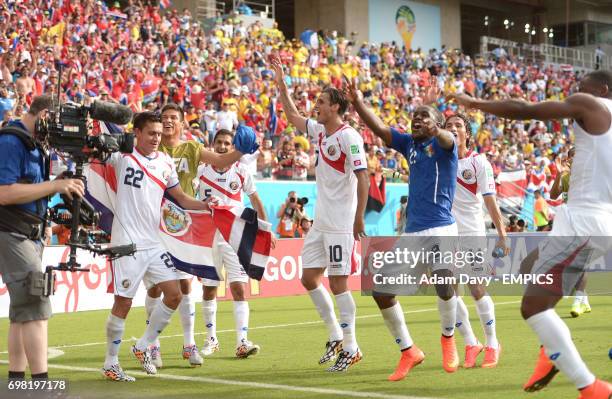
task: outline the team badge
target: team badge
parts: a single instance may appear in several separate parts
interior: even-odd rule
[[[473,175],[472,171],[468,169],[467,169],[462,172],[462,176],[464,180],[468,180],[472,179]]]
[[[190,215],[185,211],[170,201],[166,201],[162,208],[162,216],[161,225],[163,230],[168,234],[172,236],[181,236],[185,234],[189,228],[192,222]]]
[[[130,280],[126,279],[125,279],[123,280],[122,280],[121,284],[123,288],[128,289],[130,286],[131,285]]]
[[[336,153],[336,148],[332,145],[328,147],[327,151],[329,155],[330,156],[334,156]]]
[[[355,166],[360,166],[361,164],[361,160],[355,160],[354,163]]]
[[[434,153],[433,144],[429,144],[424,148],[424,152],[426,156],[431,157],[429,158],[433,157]]]
[[[239,187],[239,186],[238,182],[234,181],[230,183],[230,189],[234,191],[238,189]]]

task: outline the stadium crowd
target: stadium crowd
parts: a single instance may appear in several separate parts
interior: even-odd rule
[[[288,124],[276,99],[276,89],[268,62],[269,55],[279,55],[286,69],[287,81],[299,110],[308,116],[312,113],[316,97],[325,85],[342,86],[342,75],[356,79],[368,102],[387,124],[409,133],[412,111],[426,99],[432,83],[444,93],[464,92],[477,97],[499,99],[511,97],[531,100],[562,99],[576,90],[577,74],[572,70],[558,69],[507,57],[503,51],[494,51],[485,58],[473,58],[459,51],[445,48],[423,51],[419,49],[407,50],[398,43],[354,43],[333,31],[319,31],[317,49],[294,39],[288,41],[276,27],[265,28],[258,22],[247,27],[238,14],[218,18],[212,30],[206,32],[187,10],[162,9],[145,1],[128,0],[122,8],[118,2],[59,0],[31,0],[22,2],[0,1],[0,119],[5,123],[24,114],[34,96],[56,90],[58,83],[58,59],[64,65],[60,84],[63,99],[80,102],[98,99],[123,103],[136,111],[157,110],[169,100],[185,108],[186,140],[197,140],[208,145],[217,129],[243,123],[254,128],[263,143],[259,156],[251,159],[251,169],[257,177],[290,180],[314,180],[315,148],[304,134]],[[496,176],[503,171],[525,168],[530,190],[542,190],[546,198],[559,169],[564,170],[572,138],[570,121],[543,123],[505,120],[474,110],[469,112],[472,136],[470,147],[488,156]],[[378,174],[385,169],[408,173],[407,161],[398,153],[386,147],[349,110],[344,119],[363,135],[370,172]],[[447,116],[456,111],[456,107],[439,97],[436,105]]]

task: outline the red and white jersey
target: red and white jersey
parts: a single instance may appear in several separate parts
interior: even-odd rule
[[[220,199],[220,204],[232,206],[244,206],[242,192],[249,196],[256,192],[256,188],[252,176],[248,171],[246,166],[241,163],[234,163],[226,172],[218,172],[215,168],[208,164],[200,165],[196,179],[197,195],[201,200],[213,195]]]
[[[483,155],[471,151],[463,158],[458,160],[457,177],[457,183],[455,195],[452,208],[452,213],[456,221],[460,235],[485,235],[486,233],[483,211],[483,201],[482,196],[489,195],[494,195],[496,191],[492,166],[489,162]]]
[[[333,232],[352,233],[357,204],[357,178],[353,172],[367,168],[362,138],[355,129],[345,124],[327,136],[324,125],[309,119],[306,124],[307,134],[315,140],[317,158],[316,165],[316,177],[317,197],[313,227],[322,232]]]
[[[113,153],[109,160],[115,171],[117,183],[116,206],[111,235],[111,244],[115,245],[136,244],[138,250],[154,248],[161,245],[158,235],[161,215],[161,202],[166,189],[176,186],[179,182],[174,162],[170,156],[158,151],[146,157],[136,150],[131,154]]]

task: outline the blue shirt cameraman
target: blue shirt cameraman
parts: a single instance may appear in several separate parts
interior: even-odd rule
[[[0,273],[8,289],[10,298],[9,317],[10,321],[8,342],[9,362],[8,379],[25,379],[25,367],[29,365],[32,378],[47,379],[47,321],[51,314],[50,298],[39,294],[36,289],[42,280],[42,256],[45,221],[48,197],[56,193],[66,194],[70,198],[74,195],[82,196],[84,192],[84,183],[76,179],[57,179],[53,181],[48,181],[48,158],[44,149],[36,140],[35,129],[36,123],[52,105],[52,98],[48,94],[35,97],[27,114],[19,121],[12,122],[6,127],[0,130]]]

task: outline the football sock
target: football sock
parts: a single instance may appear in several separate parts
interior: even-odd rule
[[[579,389],[583,388],[591,384],[595,381],[595,376],[590,372],[585,364],[582,360],[572,340],[570,331],[567,326],[552,308],[529,317],[526,321],[531,328],[536,333],[545,349],[545,353],[558,369],[566,375],[575,385]]]
[[[153,311],[150,318],[150,321],[142,337],[137,341],[136,346],[137,349],[143,351],[156,340],[163,330],[168,324],[172,315],[175,310],[170,308],[162,301]]]
[[[472,329],[471,324],[469,318],[469,313],[467,308],[461,297],[457,296],[457,302],[456,321],[455,326],[456,328],[464,339],[465,345],[470,346],[477,345],[478,341]]]
[[[233,301],[234,311],[234,315],[236,330],[236,342],[239,347],[242,343],[242,339],[247,340],[249,317],[250,310],[249,309],[249,305],[247,301]]]
[[[161,297],[159,297],[155,298],[151,297],[147,294],[145,300],[145,308],[147,316],[147,320],[146,321],[147,325],[149,324],[149,320],[154,309],[161,301]],[[154,345],[159,347],[160,345],[159,341],[157,338],[154,344]]]
[[[332,341],[342,340],[342,331],[339,325],[335,314],[332,300],[330,295],[323,285],[319,285],[318,287],[308,292],[310,297],[314,304],[321,318],[325,323],[328,329],[329,335],[329,340]]]
[[[195,316],[195,304],[189,295],[190,294],[184,294],[178,308],[180,316],[183,329],[184,339],[184,346],[190,346],[195,344],[194,332]]]
[[[448,300],[444,300],[438,297],[438,308],[440,315],[441,323],[442,335],[449,337],[454,334],[455,325],[456,321],[457,305],[457,297],[453,296]]]
[[[499,345],[496,335],[496,325],[494,303],[489,295],[484,295],[481,299],[475,301],[477,310],[486,338],[485,346],[497,349]]]
[[[395,339],[395,341],[399,346],[401,351],[402,350],[409,348],[413,345],[413,341],[409,333],[405,320],[403,311],[399,302],[394,305],[385,309],[381,309],[381,313],[388,330]]]
[[[583,303],[588,304],[588,299],[587,295],[585,291],[576,291],[575,293],[574,304],[576,304]]]
[[[214,337],[216,340],[216,322],[217,302],[215,298],[211,300],[203,300],[202,305],[202,309],[203,317],[206,328],[207,333],[206,338],[207,340]]]
[[[122,319],[112,314],[110,314],[107,320],[106,327],[107,345],[107,349],[104,367],[108,368],[115,364],[119,364],[118,356],[121,342],[125,327],[125,319]]]
[[[339,311],[339,320],[343,335],[343,349],[351,354],[355,353],[358,348],[355,335],[355,324],[356,306],[350,291],[346,291],[340,294],[335,295],[336,301]]]

